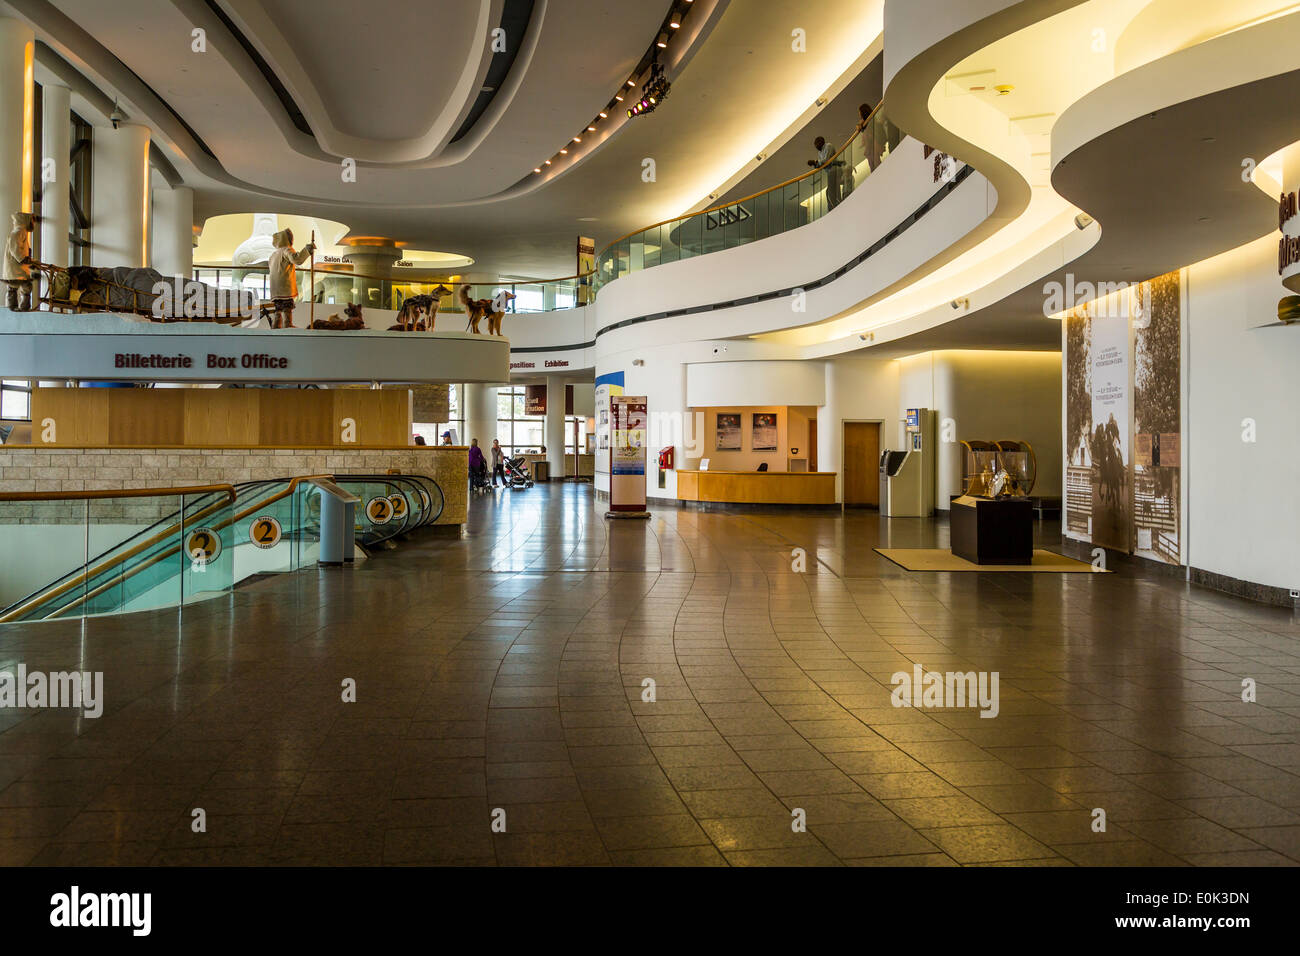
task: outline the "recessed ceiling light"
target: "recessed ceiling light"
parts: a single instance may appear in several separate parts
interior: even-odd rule
[[[593,125],[589,125],[587,129],[590,132],[596,131],[596,127]]]
[[[662,33],[657,36],[656,46],[660,48],[666,48],[668,36],[664,33]]]
[[[553,160],[549,159],[545,161],[544,165],[548,166],[552,164],[552,161]]]
[[[621,94],[617,95],[616,95],[615,99],[620,102],[622,102],[624,98]]]
[[[572,138],[572,142],[576,143],[580,143],[581,141],[580,137],[576,136]]]
[[[627,82],[627,86],[630,87],[635,87],[636,84],[634,79],[629,79]]]
[[[564,148],[560,150],[560,154],[562,155],[566,155],[569,153],[568,152],[567,148]]]
[[[581,217],[576,221],[585,222],[593,222],[598,221],[597,217]]]
[[[603,118],[608,118],[608,115],[606,111],[602,111],[598,114],[600,118],[605,119]]]
[[[673,19],[675,20],[670,21],[669,25],[671,29],[679,29],[681,25],[677,19]]]
[[[540,173],[541,171],[541,167],[538,167],[534,169],[534,173]]]

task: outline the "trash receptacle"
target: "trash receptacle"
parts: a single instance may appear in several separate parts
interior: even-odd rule
[[[544,482],[549,481],[549,462],[546,460],[538,460],[533,462],[532,466],[533,480],[536,482]]]

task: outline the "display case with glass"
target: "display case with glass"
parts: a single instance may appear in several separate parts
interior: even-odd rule
[[[1029,442],[1017,440],[986,441],[982,440],[963,440],[962,494],[977,497],[1029,497],[1036,482],[1037,467],[1035,454]]]

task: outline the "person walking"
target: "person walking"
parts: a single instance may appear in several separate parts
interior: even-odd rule
[[[491,450],[492,458],[492,483],[494,488],[496,486],[498,475],[501,479],[502,486],[508,486],[504,469],[504,453],[499,443],[499,439],[494,439]]]
[[[478,439],[472,439],[468,454],[468,463],[471,479],[477,478],[479,482],[486,483],[487,465],[482,451],[478,444]]]

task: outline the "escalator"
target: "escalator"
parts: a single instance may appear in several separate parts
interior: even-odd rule
[[[72,503],[52,499],[40,502],[52,526],[64,531],[79,518],[84,530],[79,547],[63,547],[64,569],[52,580],[0,611],[0,623],[77,617],[181,606],[224,593],[253,576],[292,571],[316,564],[320,546],[321,489],[313,481],[331,476],[307,476],[290,479],[252,481],[191,494],[101,493],[96,499]],[[408,475],[332,476],[334,483],[362,500],[357,507],[356,540],[363,548],[379,545],[437,521],[445,503],[439,486],[427,477]],[[38,495],[27,495],[23,502],[41,501]]]

